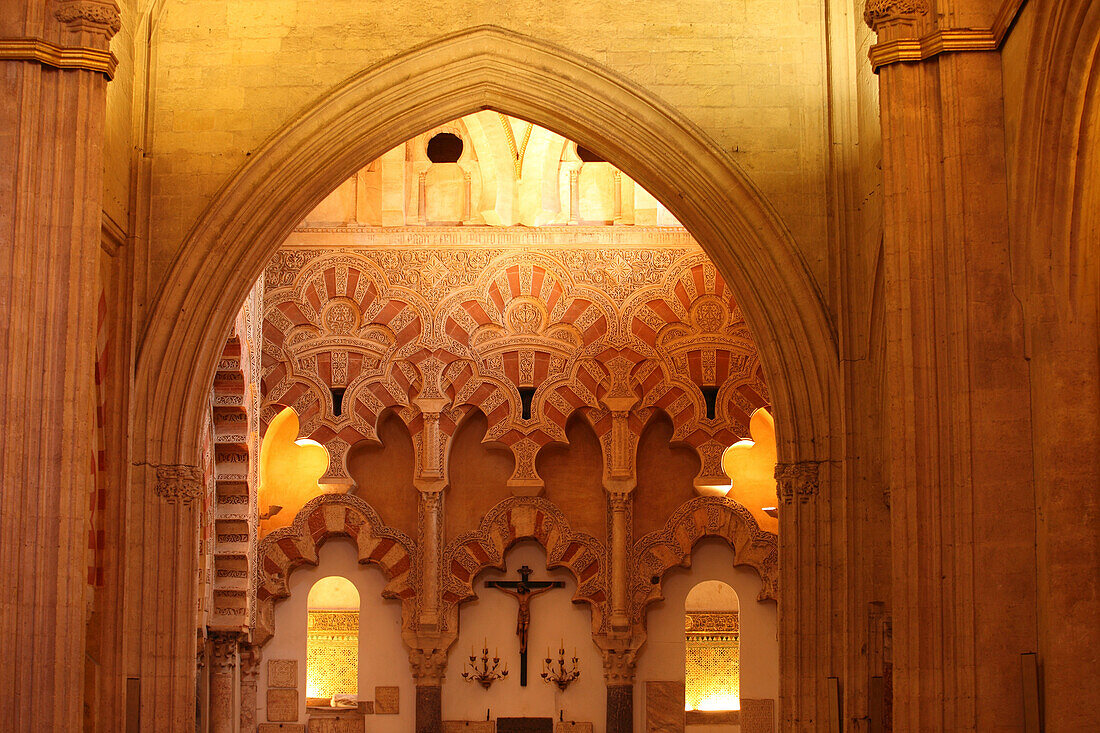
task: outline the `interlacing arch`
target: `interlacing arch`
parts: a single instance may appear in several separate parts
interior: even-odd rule
[[[536,541],[547,553],[547,568],[565,567],[573,576],[578,587],[573,602],[586,602],[591,606],[593,633],[603,631],[605,623],[606,584],[603,543],[590,535],[572,530],[563,512],[552,502],[542,497],[511,497],[500,502],[486,513],[477,529],[463,534],[448,543],[443,556],[443,600],[448,624],[456,624],[458,607],[462,602],[476,598],[474,583],[479,573],[488,568],[504,569],[506,552],[518,541],[528,539]]]
[[[778,540],[776,535],[761,530],[752,514],[736,501],[724,497],[706,496],[692,499],[682,505],[671,515],[663,528],[646,534],[635,542],[631,554],[634,564],[629,590],[633,624],[643,624],[647,605],[662,598],[661,583],[666,572],[674,567],[690,567],[693,547],[703,538],[714,537],[724,539],[734,551],[733,564],[750,566],[759,573],[762,585],[757,601],[778,600],[779,587]]]
[[[258,552],[257,620],[254,634],[258,644],[263,644],[275,634],[274,605],[277,600],[290,596],[289,575],[296,567],[303,564],[317,565],[319,546],[332,537],[348,537],[356,543],[359,562],[378,565],[388,581],[382,593],[382,597],[402,600],[402,617],[407,623],[415,618],[415,577],[416,551],[414,541],[404,533],[385,524],[374,509],[361,498],[350,494],[324,494],[315,498],[302,507],[291,525],[271,532],[260,541]]]

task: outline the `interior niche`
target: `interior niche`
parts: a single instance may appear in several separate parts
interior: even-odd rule
[[[638,484],[634,492],[633,522],[635,540],[649,532],[662,528],[666,520],[677,507],[696,496],[692,481],[702,466],[694,451],[688,447],[672,445],[673,426],[671,420],[664,412],[657,411],[639,438],[637,454],[637,470]]]
[[[506,485],[514,470],[514,461],[510,451],[481,444],[489,425],[481,411],[475,409],[460,424],[452,441],[448,464],[449,486],[445,500],[445,532],[448,540],[478,527],[481,519],[487,511],[512,494]]]
[[[544,447],[538,455],[536,466],[539,474],[545,482],[545,495],[565,513],[573,529],[589,534],[603,541],[606,537],[606,524],[603,509],[606,503],[603,481],[603,460],[600,442],[588,424],[578,415],[574,415],[565,426],[568,445],[553,443]]]
[[[361,441],[350,449],[347,456],[347,470],[358,486],[356,493],[376,510],[384,522],[415,538],[417,529],[418,495],[413,483],[415,462],[413,444],[406,426],[394,412],[388,410],[379,421],[378,436],[382,445]]]

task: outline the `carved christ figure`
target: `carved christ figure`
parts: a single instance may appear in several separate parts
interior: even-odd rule
[[[494,588],[515,597],[518,603],[518,609],[516,633],[520,641],[520,686],[526,686],[527,674],[526,668],[530,622],[530,602],[533,597],[554,588],[564,587],[564,583],[560,581],[530,581],[529,577],[532,571],[526,564],[518,570],[521,577],[520,581],[488,581],[485,586]]]

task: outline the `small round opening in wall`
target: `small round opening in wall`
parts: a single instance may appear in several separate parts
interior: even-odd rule
[[[578,156],[582,162],[590,163],[591,162],[607,162],[605,158],[597,153],[578,144],[576,147],[576,151]]]
[[[428,142],[426,151],[428,159],[434,163],[454,163],[458,161],[462,154],[464,147],[462,139],[453,133],[444,132],[433,136]]]

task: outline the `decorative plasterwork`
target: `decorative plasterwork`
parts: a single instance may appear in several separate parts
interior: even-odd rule
[[[257,592],[258,611],[253,640],[262,645],[274,634],[274,601],[290,596],[288,581],[291,570],[302,564],[316,565],[318,548],[328,539],[335,536],[347,536],[357,543],[359,563],[373,563],[380,567],[388,581],[382,593],[383,597],[401,599],[403,625],[412,626],[415,610],[414,566],[416,555],[414,542],[406,534],[384,524],[374,509],[359,497],[345,494],[329,494],[315,498],[303,507],[291,525],[272,532],[261,540],[258,556],[259,586]]]
[[[677,509],[669,518],[664,528],[647,534],[635,542],[631,553],[634,565],[630,588],[632,623],[643,625],[646,605],[662,598],[661,582],[665,573],[674,566],[690,567],[692,547],[703,537],[719,537],[725,539],[734,551],[733,564],[753,567],[759,573],[762,585],[757,600],[778,600],[778,539],[776,535],[761,530],[752,515],[742,505],[728,498],[705,496],[690,500]]]
[[[950,52],[994,51],[999,49],[1026,0],[1004,0],[990,28],[941,29],[921,37],[904,37],[881,41],[870,48],[869,55],[872,69],[877,72],[881,67],[902,62],[919,62]],[[928,12],[926,0],[870,0],[865,7],[864,19],[871,28],[877,32],[888,23],[906,20],[910,21]]]
[[[179,503],[188,504],[203,494],[203,473],[201,467],[181,464],[175,465],[162,465],[156,467],[156,479],[155,490],[157,494],[165,499],[170,503]]]
[[[511,497],[499,503],[485,515],[477,530],[460,535],[448,544],[443,555],[443,598],[446,622],[454,629],[459,604],[477,597],[473,586],[477,575],[487,568],[503,569],[505,552],[520,539],[535,539],[546,551],[548,568],[564,567],[570,571],[577,583],[577,590],[573,600],[586,602],[592,607],[593,633],[603,630],[606,604],[605,551],[603,544],[590,535],[572,530],[564,514],[555,504],[541,497]]]
[[[369,248],[347,249],[283,249],[265,272],[264,420],[288,405],[299,413],[302,435],[325,445],[334,459],[326,479],[350,481],[341,457],[359,440],[377,441],[377,423],[383,411],[392,410],[407,424],[416,448],[416,478],[425,485],[446,480],[446,458],[456,426],[471,408],[478,408],[490,422],[485,441],[512,451],[516,469],[509,483],[516,494],[537,494],[543,484],[534,467],[539,450],[549,442],[565,442],[566,421],[577,411],[591,423],[605,450],[605,482],[632,489],[637,439],[656,408],[669,414],[675,427],[673,440],[694,447],[703,463],[697,485],[729,485],[720,465],[722,449],[748,435],[748,415],[768,402],[767,390],[747,324],[720,275],[697,247],[563,248]],[[718,389],[711,418],[701,388]],[[338,415],[332,388],[344,389]],[[534,389],[526,406],[521,390]]]

